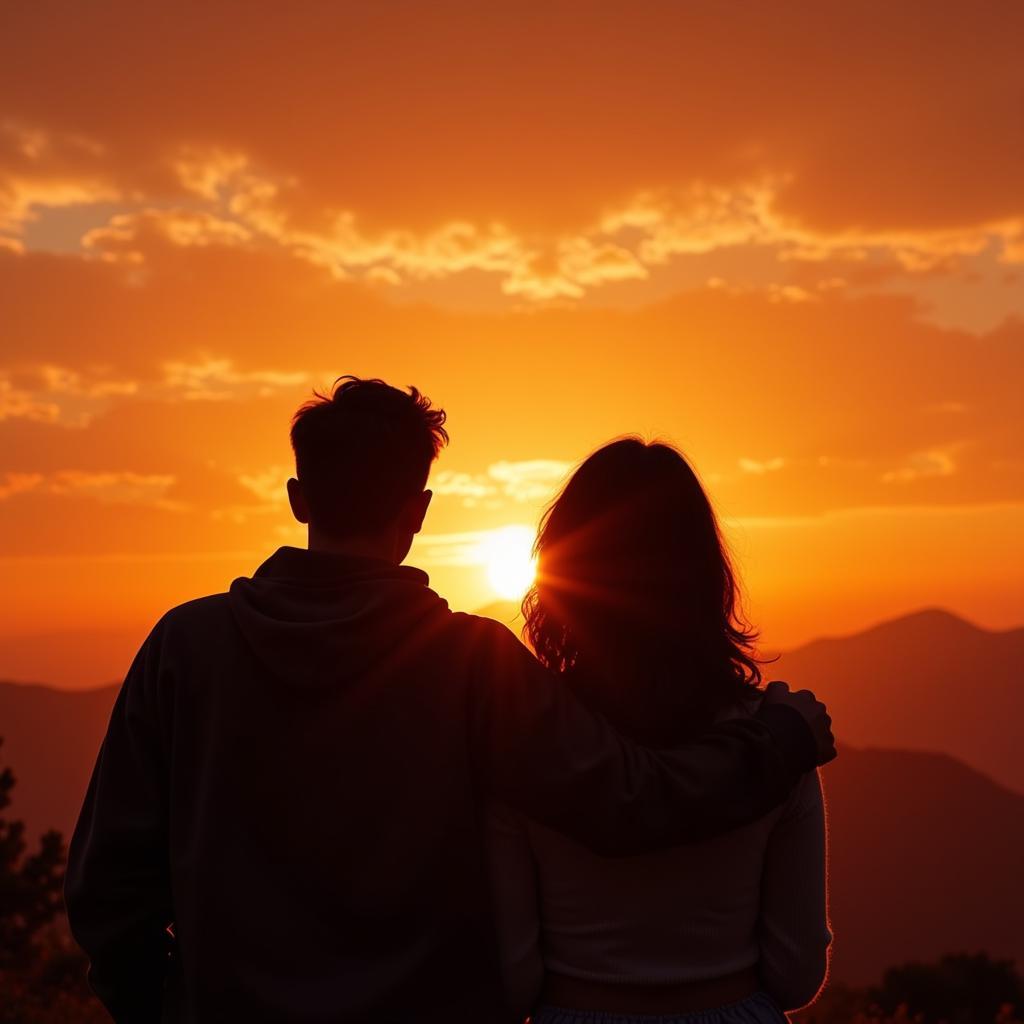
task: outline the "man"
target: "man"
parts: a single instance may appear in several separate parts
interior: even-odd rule
[[[501,1014],[481,830],[481,810],[488,793],[604,853],[629,854],[714,834],[755,819],[782,800],[799,774],[835,756],[828,717],[811,695],[775,692],[757,719],[726,722],[696,742],[659,755],[628,743],[583,709],[501,624],[449,611],[418,569],[401,566],[429,506],[428,469],[445,440],[444,414],[414,389],[407,393],[379,381],[348,378],[298,411],[291,430],[298,471],[287,487],[293,513],[308,529],[308,550],[284,547],[229,592],[190,602],[166,614],[144,643],[121,689],[71,846],[66,897],[73,932],[91,958],[91,982],[117,1021],[386,1022],[493,1021]]]

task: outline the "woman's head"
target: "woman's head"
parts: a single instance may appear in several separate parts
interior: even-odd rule
[[[524,603],[528,635],[539,658],[549,667],[561,671],[621,727],[637,732],[678,731],[742,697],[761,679],[752,651],[754,635],[739,619],[737,585],[712,508],[697,477],[683,456],[671,446],[628,438],[603,446],[580,465],[543,519],[537,541],[538,580]]]

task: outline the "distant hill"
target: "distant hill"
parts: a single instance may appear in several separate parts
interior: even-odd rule
[[[1024,887],[1020,883],[1020,867],[1024,862],[1024,797],[1005,789],[950,756],[918,752],[846,749],[824,772],[832,850],[830,868],[833,924],[836,936],[832,977],[855,985],[876,981],[884,967],[910,959],[931,959],[947,951],[980,949],[1024,963],[1024,937],[1018,925],[1024,918]],[[13,766],[18,777],[13,814],[27,819],[34,832],[52,824],[70,834],[115,694],[115,687],[72,694],[36,686],[0,685],[0,717],[6,737],[0,760]]]
[[[857,985],[877,981],[884,967],[910,960],[931,960],[946,952],[983,950],[1024,963],[1024,885],[1020,884],[1024,855],[1024,797],[1003,788],[950,756],[906,751],[845,749],[824,771],[831,848],[830,879],[835,940],[832,978]]]
[[[987,764],[1009,784],[1024,787],[1013,750],[1024,700],[1018,688],[1024,630],[990,633],[945,612],[922,612],[846,638],[819,640],[787,655],[770,675],[813,686],[830,700],[844,749],[824,773],[832,844],[831,885],[836,942],[833,977],[856,985],[874,981],[884,967],[910,959],[930,959],[948,951],[981,949],[1024,963],[1024,889],[1019,880],[1024,857],[1024,797],[976,770]],[[74,693],[41,686],[0,683],[0,764],[10,764],[19,778],[12,815],[26,819],[33,833],[51,825],[70,833],[117,690],[114,686]],[[500,602],[480,610],[519,631],[513,602]],[[955,755],[904,749],[929,745]]]
[[[153,622],[141,622],[135,625],[109,629],[57,630],[21,635],[0,635],[0,678],[45,682],[56,687],[73,689],[94,688],[99,684],[121,680],[152,626]],[[67,657],[69,650],[74,652],[74,658]]]
[[[78,812],[118,688],[111,686],[90,690],[64,691],[45,686],[0,682],[0,735],[4,741],[0,751],[0,764],[11,766],[17,778],[10,815],[25,820],[29,833],[37,833],[51,827],[60,828],[68,838]]]
[[[766,678],[784,678],[796,687],[810,687],[829,703],[840,740],[851,745],[951,753],[1003,784],[1024,794],[1024,765],[1013,724],[1024,711],[1024,627],[1001,632],[982,629],[945,610],[923,610],[848,636],[819,639],[787,653],[766,668]],[[498,619],[519,634],[524,623],[516,602],[502,601],[487,605],[476,613]]]
[[[1024,627],[995,633],[978,627],[944,610],[927,610],[884,623],[852,636],[821,639],[785,654],[780,661],[767,667],[767,675],[813,689],[829,703],[840,740],[851,745],[939,751],[952,754],[1003,784],[1024,793],[1024,759],[1021,755],[1016,724],[1024,711]]]

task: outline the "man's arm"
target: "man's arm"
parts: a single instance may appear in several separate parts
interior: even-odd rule
[[[809,695],[787,695],[771,687],[758,716],[721,722],[696,739],[669,750],[653,751],[621,738],[602,718],[587,711],[556,676],[543,668],[506,628],[478,619],[476,643],[476,698],[473,731],[474,752],[490,793],[533,818],[606,855],[629,855],[711,837],[755,820],[784,800],[800,775],[835,755],[825,708]]]
[[[159,657],[158,629],[139,651],[118,696],[70,846],[65,895],[71,931],[90,959],[89,983],[117,1022],[158,1021],[171,946],[167,930],[172,921],[166,826],[166,793],[158,722],[156,686]]]
[[[528,1017],[540,994],[544,977],[544,964],[541,952],[538,868],[533,856],[525,826],[519,815],[502,805],[491,802],[487,810],[486,851],[491,883],[492,910],[504,993],[503,1004],[509,1023],[520,1024]]]

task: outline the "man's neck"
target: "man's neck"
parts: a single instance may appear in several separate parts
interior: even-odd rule
[[[397,543],[395,538],[389,535],[355,537],[338,539],[322,535],[310,528],[307,545],[309,551],[326,553],[357,558],[371,558],[397,564],[399,560],[396,556]]]

